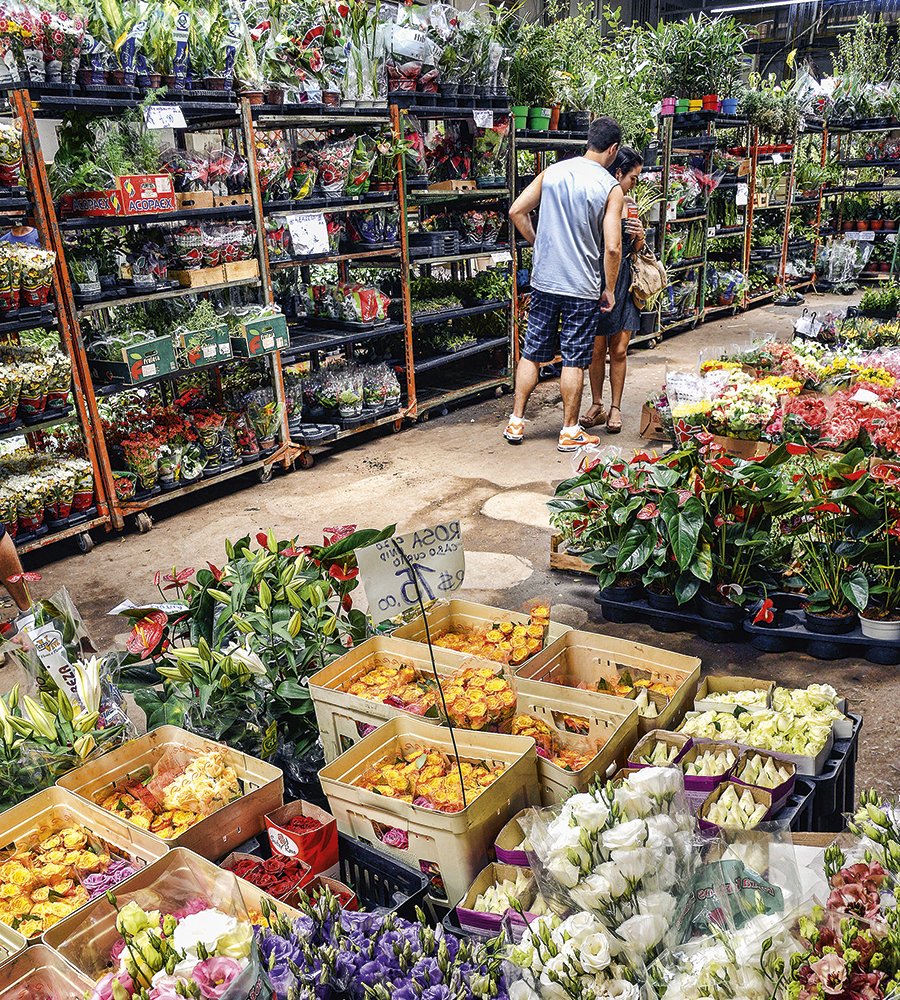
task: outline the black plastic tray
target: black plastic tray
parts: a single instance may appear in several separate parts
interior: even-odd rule
[[[677,610],[665,610],[653,608],[645,598],[630,602],[611,600],[598,592],[594,599],[600,606],[604,619],[616,623],[644,622],[660,632],[686,631],[699,633],[713,642],[745,642],[741,621],[732,623],[708,619],[695,611],[693,602],[688,602]]]
[[[813,632],[804,625],[802,612],[785,611],[782,627],[776,628],[755,625],[750,621],[746,621],[743,626],[751,644],[758,649],[769,652],[803,651],[819,659],[830,660],[851,657],[864,658],[870,662],[885,665],[900,665],[900,643],[874,639],[863,635],[858,625],[852,632],[840,635],[831,635]]]

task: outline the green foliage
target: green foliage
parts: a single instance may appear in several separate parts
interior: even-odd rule
[[[840,34],[838,41],[838,51],[833,54],[834,75],[841,77],[847,76],[854,77],[865,83],[874,84],[890,79],[892,75],[891,70],[900,52],[895,52],[891,42],[889,28],[882,15],[873,21],[865,12],[857,20],[853,30]]]
[[[747,37],[746,29],[733,17],[712,18],[704,14],[660,23],[655,30],[654,62],[659,74],[659,85],[663,96],[698,98],[709,92],[722,96],[735,96],[740,82],[743,59],[743,45]]]

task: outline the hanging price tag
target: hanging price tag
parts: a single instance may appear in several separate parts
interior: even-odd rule
[[[286,217],[291,237],[294,256],[327,255],[330,251],[326,221],[323,212],[300,213]]]
[[[714,238],[716,236],[717,230],[715,226],[712,226],[707,228],[707,238],[710,239]]]
[[[674,221],[677,217],[677,202],[668,202],[667,205],[666,217],[667,221]]]
[[[494,115],[492,110],[486,109],[475,109],[473,112],[474,122],[477,127],[492,128],[494,123]]]
[[[146,127],[152,130],[170,128],[186,128],[186,121],[180,105],[170,104],[155,104],[146,108],[144,114]]]
[[[735,202],[737,207],[747,206],[749,198],[749,186],[746,184],[738,183],[736,191]]]
[[[495,252],[491,254],[491,263],[495,265],[502,263],[509,262],[513,259],[510,251],[501,251],[499,252]]]
[[[459,521],[452,521],[391,538],[355,551],[361,577],[369,603],[369,612],[374,622],[378,623],[418,604],[418,594],[424,604],[447,596],[462,585],[465,574],[465,557]]]
[[[772,153],[772,162],[776,165],[780,165],[783,161],[783,156],[779,153]]]

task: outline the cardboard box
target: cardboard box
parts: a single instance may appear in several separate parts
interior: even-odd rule
[[[301,915],[296,909],[275,900],[254,886],[183,848],[175,848],[161,859],[117,887],[116,900],[120,910],[133,900],[145,908],[176,911],[198,897],[225,913],[241,917],[260,912],[264,901],[291,920]],[[117,913],[105,895],[101,895],[45,933],[44,941],[82,974],[94,981],[107,971],[110,950],[120,936],[115,926]],[[252,987],[249,995],[256,995]]]
[[[91,995],[95,987],[95,982],[74,969],[66,960],[44,944],[36,944],[0,964],[0,1000],[18,1000],[47,997],[53,1000],[80,1000]]]
[[[337,873],[339,868],[338,830],[334,817],[314,804],[303,801],[295,801],[284,805],[265,816],[265,824],[272,852],[289,857],[298,857],[310,867],[312,875]],[[303,833],[292,830],[287,825],[294,816],[308,816],[319,820],[323,824],[320,828]]]
[[[722,448],[727,455],[749,461],[764,457],[774,450],[776,446],[768,442],[744,439],[728,436],[712,435],[713,443]]]
[[[428,186],[428,191],[443,192],[450,192],[476,190],[477,186],[476,181],[468,179],[461,180],[457,179],[433,183]]]
[[[224,284],[226,280],[225,269],[223,265],[219,266],[186,270],[169,270],[168,274],[170,278],[176,280],[184,287],[195,287],[200,288],[212,285]]]
[[[449,631],[464,631],[484,632],[496,623],[505,621],[517,624],[529,624],[529,614],[505,610],[458,599],[438,601],[426,611],[428,630],[432,640]],[[425,619],[420,615],[393,631],[392,635],[396,638],[408,639],[421,643],[427,642]],[[568,631],[569,627],[550,620],[545,639],[545,647]],[[526,663],[534,661],[532,656]]]
[[[60,787],[51,787],[37,793],[0,814],[0,851],[35,838],[41,833],[47,836],[68,826],[79,825],[104,842],[113,855],[130,861],[138,868],[150,865],[168,852],[168,845],[157,837],[122,820],[112,813]],[[38,940],[40,934],[31,939]]]
[[[503,929],[504,922],[508,922],[514,942],[520,941],[528,922],[538,918],[528,910],[538,896],[538,886],[529,868],[494,862],[488,865],[477,876],[456,908],[456,912],[461,929],[478,937],[491,938],[498,936]],[[515,881],[523,870],[529,876],[529,885],[518,899],[525,912],[525,919],[514,909],[507,909],[504,914],[488,913],[474,908],[477,897],[490,887],[506,880]]]
[[[151,772],[153,765],[170,749],[186,749],[196,754],[223,749],[229,764],[234,768],[244,792],[242,796],[208,815],[178,837],[161,843],[173,847],[186,847],[205,858],[217,860],[225,856],[231,849],[263,831],[265,815],[283,804],[283,771],[267,763],[174,726],[162,726],[64,775],[56,784],[91,802],[108,793],[116,783],[129,777]]]
[[[485,761],[505,764],[504,772],[462,809],[453,813],[441,812],[377,794],[353,783],[370,768],[382,762],[390,754],[414,747],[431,747],[456,757],[449,730],[412,719],[396,718],[389,721],[318,773],[340,831],[384,852],[428,876],[432,899],[453,906],[461,899],[477,873],[486,866],[496,836],[511,815],[539,802],[535,743],[529,738],[454,729],[455,743],[461,761]]]
[[[725,781],[717,786],[700,808],[698,815],[699,825],[701,832],[716,834],[720,828],[717,824],[711,822],[705,818],[710,808],[724,792],[726,788],[734,784],[730,781]],[[767,790],[751,786],[742,786],[734,785],[735,789],[740,796],[745,789],[749,791],[755,802],[766,806],[766,812],[759,823],[763,822],[772,815],[772,794]],[[729,827],[725,829],[739,829]]]
[[[639,434],[642,439],[651,441],[668,443],[670,438],[666,431],[661,418],[657,409],[646,403],[642,406],[640,419]]]
[[[694,762],[696,758],[706,752],[720,750],[731,750],[735,758],[735,763],[718,775],[706,776],[684,774],[685,794],[692,811],[696,812],[715,788],[724,781],[732,777],[741,757],[742,749],[739,745],[725,742],[694,743],[678,762],[682,771],[686,772],[687,765]]]
[[[99,217],[122,215],[120,195],[116,189],[99,189],[63,195],[60,204],[60,216]]]
[[[233,353],[235,357],[254,357],[279,350],[286,350],[290,344],[286,321],[284,315],[273,315],[241,324],[237,333],[232,332],[231,337]]]
[[[259,262],[254,258],[246,260],[230,262],[224,264],[226,281],[231,282],[259,278]]]
[[[214,207],[235,207],[250,206],[252,203],[252,196],[248,193],[225,195],[214,195]]]
[[[772,798],[771,815],[776,815],[783,807],[794,790],[797,769],[795,764],[790,760],[786,760],[775,754],[765,753],[761,751],[746,750],[732,772],[731,779],[734,784],[748,787],[763,788],[771,794]],[[778,786],[768,789],[743,780],[738,776],[747,761],[753,758],[771,758],[790,770],[790,777]]]
[[[504,825],[496,837],[494,845],[494,853],[498,862],[516,866],[529,867],[529,861],[526,852],[519,847],[525,838],[525,833],[520,822],[530,810],[525,809],[519,812]]]
[[[163,214],[173,212],[177,207],[172,177],[167,174],[142,174],[138,175],[124,175],[117,178],[117,188],[121,202],[121,215]]]
[[[173,373],[177,368],[174,346],[170,336],[161,336],[143,342],[137,345],[122,349],[122,361],[107,361],[91,360],[91,366],[99,375],[108,377],[123,384],[138,385],[149,380]]]
[[[776,682],[747,677],[737,676],[710,675],[701,679],[694,701],[694,710],[699,711],[721,711],[733,714],[736,707],[751,708],[753,706],[738,706],[735,702],[721,701],[716,698],[717,694],[734,691],[765,691],[765,700],[758,708],[765,709],[771,707],[771,696]]]
[[[178,335],[178,359],[182,368],[198,368],[232,358],[231,342],[228,325],[223,323],[201,331],[183,332]]]
[[[195,191],[191,192],[177,192],[176,197],[177,205],[179,209],[205,209],[214,207],[214,196],[212,192],[208,191]]]
[[[798,774],[802,776],[815,776],[821,773],[825,763],[830,755],[834,741],[833,729],[826,742],[819,752],[814,756],[776,752],[765,750],[763,751],[781,759],[793,762],[796,766]],[[692,737],[695,743],[712,742],[703,737]],[[701,713],[695,711],[686,713],[685,720],[692,718]],[[740,742],[741,746],[749,750],[762,749]]]
[[[516,670],[516,688],[519,695],[531,691],[557,690],[560,685],[569,689],[585,684],[595,685],[602,680],[616,682],[620,669],[676,688],[675,693],[664,705],[657,704],[658,716],[653,718],[638,717],[638,733],[645,733],[658,729],[670,729],[675,727],[692,704],[700,673],[700,659],[651,646],[605,635],[567,629],[558,638]],[[609,693],[600,693],[597,697],[623,700]]]
[[[605,698],[602,705],[594,692],[558,688],[554,693],[548,691],[525,690],[518,695],[517,713],[530,715],[546,723],[553,732],[555,741],[563,748],[586,752],[596,750],[594,756],[578,771],[567,770],[538,754],[537,766],[542,806],[550,806],[562,802],[573,793],[586,790],[595,777],[607,777],[626,762],[628,754],[638,737],[638,721],[637,706],[626,699]],[[585,736],[566,730],[563,721],[564,716],[573,716],[587,721],[588,731]]]
[[[691,738],[678,733],[661,730],[656,730],[648,733],[640,739],[629,754],[627,764],[629,768],[637,769],[654,766],[646,758],[651,753],[654,746],[661,743],[678,750],[667,766],[672,767],[678,767],[681,760],[691,748],[692,744]]]

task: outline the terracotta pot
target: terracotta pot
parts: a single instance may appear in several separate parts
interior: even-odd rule
[[[260,105],[264,103],[264,96],[262,91],[241,91],[241,97],[246,98],[251,105]]]
[[[110,84],[120,86],[124,84],[125,80],[125,71],[120,69],[121,70],[116,70],[108,71],[108,79]]]
[[[176,85],[176,79],[174,75],[165,75],[161,77],[161,81],[163,85],[170,89],[174,89]]]
[[[322,91],[322,102],[327,106],[339,106],[340,102],[340,93],[336,91]]]
[[[225,84],[226,82],[224,77],[206,77],[203,82],[204,88],[208,90],[223,91],[226,89]]]
[[[869,223],[868,220],[861,220],[857,221],[855,225],[856,231],[863,232],[868,231],[869,227]]]
[[[843,232],[854,231],[856,228],[856,223],[850,220],[846,220],[841,224],[841,228]]]
[[[884,220],[879,219],[870,220],[869,226],[872,231],[882,231],[884,226]]]
[[[551,111],[549,129],[552,130],[557,130],[559,126],[560,110],[559,105],[553,105]]]
[[[898,226],[897,220],[891,219],[889,220],[883,220],[883,229],[886,231],[896,231]]]
[[[284,91],[279,88],[271,88],[266,93],[266,102],[271,105],[282,105],[284,102]]]

